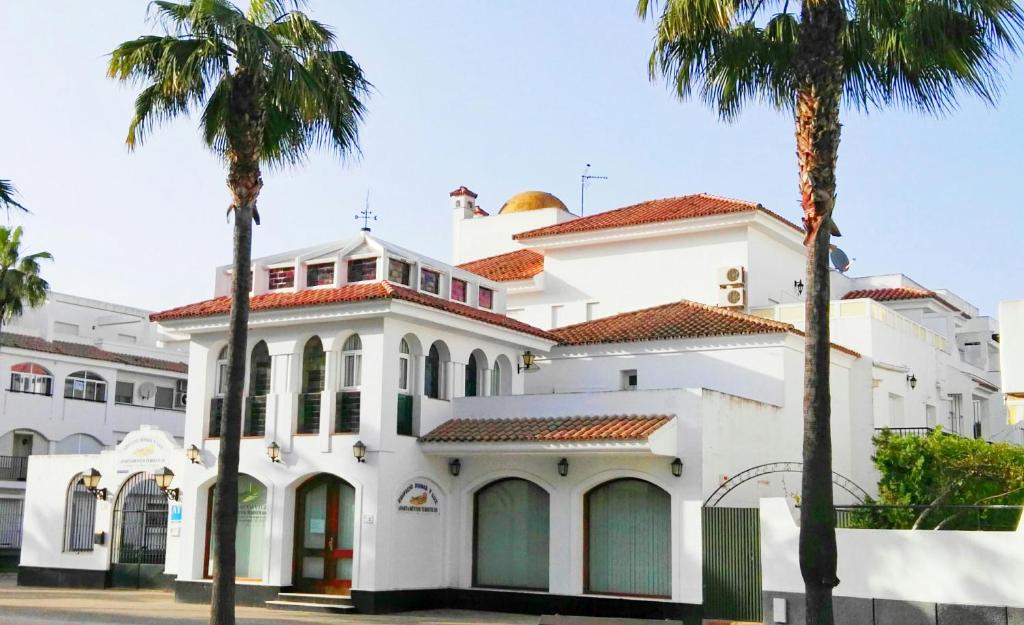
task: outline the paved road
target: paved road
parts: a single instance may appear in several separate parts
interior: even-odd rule
[[[175,603],[171,593],[158,591],[41,589],[13,586],[12,580],[0,578],[0,625],[47,625],[70,624],[95,625],[205,625],[208,621],[208,605]],[[367,625],[464,625],[477,624],[510,625],[536,625],[537,616],[461,611],[430,611],[405,613],[400,615],[340,615],[269,610],[260,608],[238,607],[237,612],[239,625],[321,625],[326,624]]]

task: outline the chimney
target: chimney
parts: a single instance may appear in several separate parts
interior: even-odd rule
[[[461,186],[449,193],[452,203],[452,207],[455,211],[457,217],[461,216],[464,219],[474,217],[477,194],[465,186]]]

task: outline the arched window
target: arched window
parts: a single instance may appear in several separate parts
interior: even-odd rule
[[[226,394],[228,383],[228,347],[224,346],[220,351],[218,356],[216,374],[216,380],[215,395],[222,397]]]
[[[264,552],[266,541],[267,492],[265,486],[257,480],[246,474],[238,474],[238,515],[236,523],[236,553],[235,558],[236,578],[247,580],[260,580],[263,575]],[[209,489],[207,512],[206,535],[207,555],[204,573],[207,578],[212,577],[212,566],[216,549],[215,535],[213,531],[213,500],[215,485]]]
[[[399,366],[398,389],[400,393],[407,394],[411,394],[411,359],[409,342],[403,338],[400,343],[399,352]]]
[[[490,386],[490,391],[491,395],[496,396],[501,395],[501,378],[502,372],[500,362],[495,361],[490,373],[491,377]]]
[[[98,453],[103,449],[104,445],[94,437],[88,434],[81,433],[77,433],[68,436],[56,443],[56,454],[91,454]]]
[[[270,391],[271,379],[271,360],[267,344],[261,340],[254,347],[251,354],[250,361],[248,396],[246,400],[246,411],[243,430],[243,436],[261,436],[265,433],[266,411],[266,400]]]
[[[315,336],[307,341],[303,350],[302,371],[302,392],[299,399],[299,417],[297,429],[298,433],[318,433],[320,428],[321,394],[325,387],[326,356],[320,338]]]
[[[361,341],[358,335],[353,335],[345,341],[342,350],[343,372],[343,381],[342,386],[346,389],[357,389],[361,384],[361,354],[362,346]]]
[[[11,367],[11,378],[10,391],[17,392],[47,395],[52,395],[52,375],[46,368],[34,363],[25,362],[16,364]]]
[[[515,477],[494,482],[477,491],[474,498],[474,540],[473,585],[484,587],[517,588],[547,591],[549,575],[549,497],[547,492],[532,482]]]
[[[471,354],[468,360],[465,371],[465,382],[464,395],[467,397],[473,397],[478,395],[479,371],[476,354]]]
[[[637,479],[628,478],[606,482],[589,491],[585,497],[585,592],[598,594],[635,595],[665,597],[671,596],[671,498],[668,493],[651,483]]]
[[[104,402],[106,397],[106,383],[102,377],[90,371],[81,370],[73,373],[68,376],[65,381],[65,398]]]
[[[446,388],[446,366],[449,359],[447,347],[439,341],[432,344],[425,359],[424,368],[424,394],[435,399],[447,399]]]
[[[92,551],[96,517],[96,496],[86,488],[82,477],[80,473],[72,479],[67,491],[65,510],[64,539],[63,552],[85,552]]]

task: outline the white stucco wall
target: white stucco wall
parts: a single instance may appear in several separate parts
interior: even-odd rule
[[[453,229],[452,263],[457,264],[505,253],[524,248],[524,246],[512,238],[514,234],[576,219],[575,215],[557,208],[548,208],[500,215],[497,211],[501,206],[494,206],[489,216],[466,217],[462,209],[452,209]]]
[[[1001,302],[999,306],[1000,360],[1000,366],[1004,393],[1011,393],[1024,394],[1024,300]]]

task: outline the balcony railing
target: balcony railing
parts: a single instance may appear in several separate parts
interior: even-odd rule
[[[28,458],[15,456],[0,456],[0,480],[13,481],[26,481],[27,473]]]
[[[264,435],[265,431],[267,404],[267,396],[262,395],[260,396],[251,396],[246,398],[246,411],[242,436],[260,436]]]
[[[211,404],[209,428],[209,437],[216,438],[220,436],[221,432],[221,421],[223,409],[224,398],[220,397],[211,398]]]
[[[336,398],[336,412],[335,433],[358,433],[360,422],[360,392],[356,391],[347,391],[337,393]]]
[[[299,410],[298,417],[297,432],[301,434],[317,433],[320,429],[321,399],[321,392],[313,392],[311,393],[304,393],[299,396]]]
[[[882,428],[875,428],[876,433],[880,433],[884,431],[888,431],[897,436],[902,437],[925,437],[936,431],[936,428],[930,427],[899,427],[891,428],[886,427]],[[939,431],[944,435],[959,436],[961,435],[944,429]]]
[[[413,435],[413,395],[398,394],[397,399],[397,434],[402,435]]]

